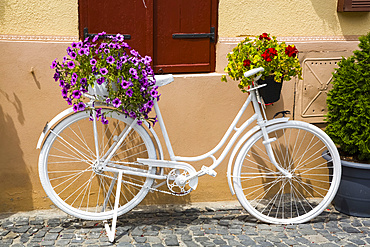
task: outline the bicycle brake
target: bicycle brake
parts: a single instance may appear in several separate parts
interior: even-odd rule
[[[284,110],[286,111],[281,111],[276,113],[273,117],[274,118],[278,116],[280,114],[282,114],[282,117],[285,117],[285,115],[288,115],[292,113],[288,110]]]

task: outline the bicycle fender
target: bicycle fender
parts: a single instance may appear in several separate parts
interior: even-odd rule
[[[232,152],[228,163],[227,174],[227,178],[230,191],[232,195],[235,195],[232,178],[232,173],[231,173],[235,156],[243,144],[255,133],[260,130],[260,126],[258,125],[249,130],[245,135],[244,134],[235,146]],[[286,122],[290,119],[285,117],[281,118],[269,120],[265,122],[265,127],[272,125]]]
[[[61,120],[63,119],[74,112],[73,108],[68,108],[60,113],[51,120],[52,121],[47,122],[38,140],[37,144],[36,149],[40,149],[42,146],[44,140],[51,128]],[[163,150],[162,146],[157,134],[156,133],[152,127],[149,128],[149,123],[145,122],[154,139],[155,143],[157,146],[159,154],[159,158],[162,160],[164,159]]]
[[[73,109],[74,108],[68,108],[60,113],[56,116],[49,122],[47,122],[38,140],[36,149],[40,149],[42,146],[43,141],[47,135],[47,134],[52,127],[57,123],[68,115],[69,115],[74,112]]]

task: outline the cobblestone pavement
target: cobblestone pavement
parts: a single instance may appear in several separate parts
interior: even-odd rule
[[[363,218],[351,217],[338,213],[332,206],[311,222],[297,225],[273,225],[260,222],[251,216],[237,204],[230,206],[212,207],[212,203],[207,206],[187,207],[145,207],[138,209],[119,217],[117,227],[115,242],[110,244],[101,221],[85,221],[61,213],[53,214],[43,211],[8,216],[0,214],[0,246],[151,246],[155,247],[164,246],[300,246],[361,246],[370,245],[370,218]]]

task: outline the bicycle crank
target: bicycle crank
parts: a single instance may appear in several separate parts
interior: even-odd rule
[[[187,176],[189,176],[189,174],[186,170],[178,169],[173,169],[168,173],[167,178],[167,186],[170,191],[174,194],[176,195],[183,196],[188,194],[193,190],[189,185],[189,180],[187,180]]]
[[[192,190],[188,189],[185,189],[185,187],[189,187],[193,190],[195,190],[198,184],[198,176],[194,176],[192,179],[188,180],[187,178],[197,173],[194,167],[189,164],[183,162],[169,161],[162,160],[142,159],[138,159],[137,162],[145,164],[151,167],[169,168],[172,169],[169,173],[167,179],[167,185],[171,184],[171,188],[169,188],[172,192],[176,194],[179,192],[184,193],[184,191],[188,193]]]

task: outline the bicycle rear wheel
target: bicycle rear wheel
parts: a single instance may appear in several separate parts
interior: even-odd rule
[[[297,121],[290,121],[282,124],[274,125],[267,128],[269,138],[277,138],[271,144],[275,158],[278,164],[292,175],[291,178],[282,174],[271,162],[267,154],[263,141],[261,130],[255,134],[244,144],[237,157],[233,175],[234,188],[238,199],[244,208],[251,214],[263,222],[282,224],[301,223],[311,220],[325,210],[335,195],[340,182],[341,168],[339,154],[333,142],[322,130],[313,125]],[[331,158],[328,162],[322,155],[326,149]]]
[[[89,220],[102,220],[112,218],[117,186],[117,172],[98,171],[92,167],[97,159],[94,137],[93,122],[89,120],[91,114],[87,112],[79,112],[71,115],[60,122],[49,134],[45,141],[39,157],[39,174],[42,185],[46,193],[55,205],[65,212],[76,217]],[[156,150],[150,136],[143,127],[135,124],[123,142],[110,161],[109,166],[155,174],[155,169],[134,162],[139,158],[145,158],[156,159]],[[143,200],[152,184],[154,179],[138,176],[123,174],[120,195],[118,215],[128,212]],[[115,112],[107,113],[108,124],[97,123],[97,128],[100,158],[104,157],[114,142],[118,141],[118,137],[133,120]],[[107,112],[109,109],[103,109],[102,113]]]

